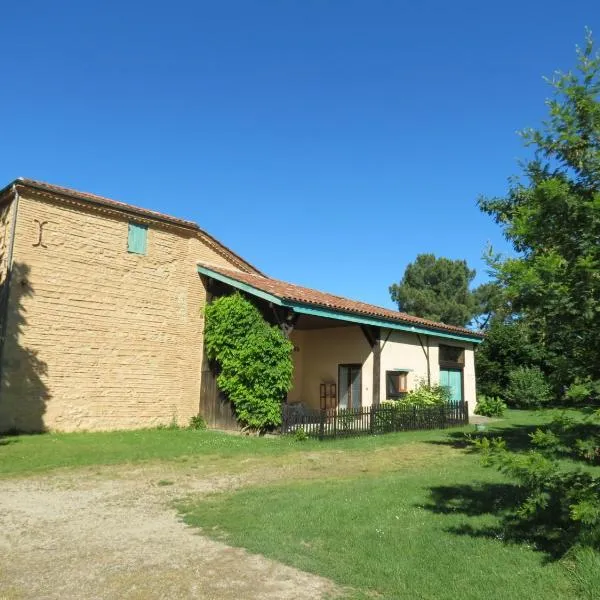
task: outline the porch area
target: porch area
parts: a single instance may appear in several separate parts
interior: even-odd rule
[[[336,435],[343,431],[378,432],[441,427],[468,421],[468,413],[475,405],[474,345],[481,341],[480,336],[466,329],[428,321],[402,313],[349,300],[257,275],[237,272],[213,266],[197,265],[205,284],[208,300],[236,291],[248,297],[270,323],[277,326],[292,343],[293,377],[292,386],[283,402],[284,430],[289,431],[305,418],[305,425],[311,425],[310,432],[323,437],[328,431]],[[421,411],[386,413],[380,403],[400,398],[422,383],[433,385],[440,384],[452,389],[450,404],[433,412]],[[203,387],[207,389],[208,373],[203,372]],[[215,388],[208,401],[213,403],[218,393]]]

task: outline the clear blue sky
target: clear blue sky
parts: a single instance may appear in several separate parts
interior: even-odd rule
[[[29,0],[3,3],[3,50],[0,59],[3,87],[0,101],[3,136],[0,165],[0,186],[21,175],[104,195],[193,220],[271,276],[391,307],[387,286],[400,279],[407,263],[421,252],[466,259],[478,272],[477,282],[487,278],[481,256],[487,241],[504,248],[499,228],[475,208],[478,194],[503,194],[508,176],[518,172],[516,160],[526,155],[515,131],[542,121],[549,91],[541,77],[574,65],[574,46],[583,41],[584,25],[593,28],[600,43],[600,2],[594,1],[413,2],[369,0],[237,0],[138,2]]]

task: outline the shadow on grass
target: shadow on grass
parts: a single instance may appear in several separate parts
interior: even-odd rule
[[[479,526],[466,523],[453,527],[449,527],[445,531],[458,535],[499,540],[509,543],[526,544],[546,554],[547,560],[558,560],[570,549],[574,542],[571,534],[567,534],[559,525],[543,518],[527,518],[517,515],[517,509],[525,499],[525,490],[517,485],[508,483],[481,483],[447,486],[438,486],[430,489],[430,501],[424,508],[436,514],[463,514],[468,517],[473,517],[491,515],[497,517],[497,523]]]
[[[526,424],[528,425],[514,425],[510,427],[497,427],[489,426],[484,432],[477,432],[474,430],[469,434],[475,437],[484,436],[493,437],[501,437],[506,441],[507,449],[516,452],[520,452],[525,451],[531,448],[531,435],[539,428],[544,426]],[[473,453],[477,453],[477,451],[469,442],[464,431],[454,431],[447,434],[446,439],[440,440],[432,440],[427,442],[436,445],[442,445],[460,449],[465,449]]]
[[[526,500],[526,489],[513,483],[476,482],[472,484],[430,487],[430,502],[424,507],[435,514],[462,514],[468,517],[474,517],[487,515],[496,517],[495,524],[478,525],[477,521],[449,528],[445,531],[457,534],[501,540],[510,543],[524,543],[546,554],[549,560],[560,559],[576,542],[582,526],[575,526],[566,514],[564,499],[559,496],[560,490],[548,492],[544,506],[529,516],[517,513]],[[588,421],[570,421],[566,428],[559,420],[545,424],[519,424],[503,427],[490,427],[484,432],[472,432],[471,436],[503,437],[510,452],[525,453],[532,450],[531,435],[538,429],[553,431],[561,443],[548,451],[548,456],[553,458],[585,463],[585,459],[575,451],[575,441],[597,434],[598,425]],[[463,432],[449,432],[445,440],[430,441],[430,443],[466,449],[469,453],[479,453],[478,449],[469,443]]]
[[[473,438],[478,437],[502,437],[506,443],[507,450],[518,453],[532,450],[532,441],[531,437],[537,430],[552,431],[561,443],[546,452],[551,457],[557,459],[565,459],[585,463],[590,463],[576,448],[576,440],[590,439],[598,434],[600,424],[587,420],[575,421],[571,420],[565,428],[560,421],[550,421],[546,423],[530,424],[517,424],[509,426],[489,426],[483,431],[471,431],[468,435]],[[465,450],[470,453],[478,453],[478,449],[470,443],[463,431],[449,432],[444,440],[432,440],[428,442],[435,445],[443,445]],[[588,410],[580,410],[581,417],[592,412]]]

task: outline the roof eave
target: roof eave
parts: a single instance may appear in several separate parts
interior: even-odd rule
[[[215,271],[203,265],[199,264],[197,268],[200,274],[207,276],[276,305],[292,309],[296,313],[316,316],[364,325],[369,325],[420,334],[475,343],[482,343],[482,338],[476,335],[472,335],[438,329],[434,327],[419,326],[394,320],[389,320],[381,317],[373,316],[326,307],[283,298],[257,288],[249,284]]]

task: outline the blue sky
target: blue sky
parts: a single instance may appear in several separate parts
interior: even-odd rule
[[[0,186],[21,175],[81,189],[191,219],[273,277],[391,307],[387,286],[400,279],[407,264],[423,251],[466,260],[478,271],[477,282],[487,278],[481,256],[487,242],[506,249],[499,228],[476,208],[477,196],[503,194],[509,176],[518,172],[517,160],[527,155],[515,131],[538,124],[545,116],[544,100],[550,92],[541,76],[573,66],[575,44],[582,43],[586,24],[600,36],[600,2],[595,1],[411,2],[371,0],[214,0],[210,2],[21,1],[3,6],[2,96],[0,102],[4,136],[0,157]]]

